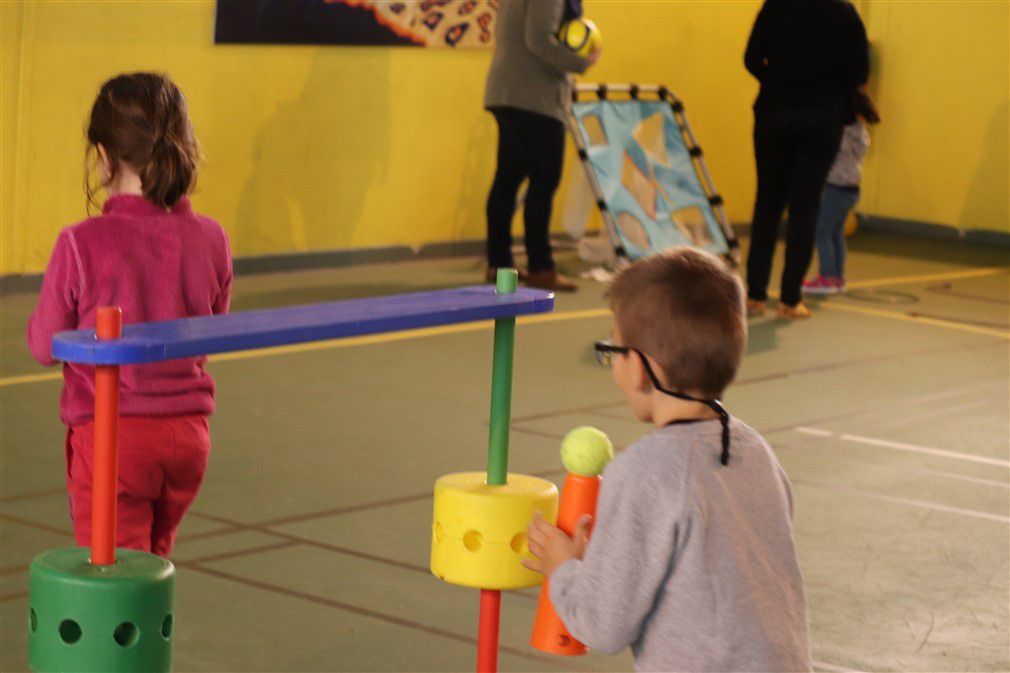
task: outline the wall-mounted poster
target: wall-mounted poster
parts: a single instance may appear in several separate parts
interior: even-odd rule
[[[218,0],[215,31],[215,43],[268,44],[300,44],[453,47],[486,47],[492,44],[493,25],[499,0]]]

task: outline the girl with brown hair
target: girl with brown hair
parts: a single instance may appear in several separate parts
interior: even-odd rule
[[[87,130],[85,185],[89,205],[98,205],[97,191],[106,192],[100,214],[64,229],[58,236],[27,331],[28,348],[41,364],[56,365],[51,353],[52,335],[67,330],[94,328],[99,307],[121,306],[124,324],[225,313],[229,305],[232,276],[231,256],[225,231],[213,219],[194,213],[187,197],[195,185],[199,153],[183,94],[169,78],[160,74],[138,73],[116,76],[103,84],[93,105]],[[121,368],[117,545],[168,556],[180,521],[195,497],[206,469],[210,445],[208,417],[214,410],[214,381],[205,368],[206,357],[197,357]],[[65,445],[70,512],[77,544],[90,543],[94,389],[93,367],[64,362],[60,418],[68,427]]]
[[[847,250],[845,239],[845,225],[850,213],[859,201],[863,159],[869,148],[870,138],[866,125],[880,123],[880,115],[863,86],[854,92],[856,120],[844,127],[840,148],[828,173],[819,211],[816,233],[816,242],[820,270],[816,277],[803,283],[803,294],[818,295],[831,295],[845,292],[845,265]]]

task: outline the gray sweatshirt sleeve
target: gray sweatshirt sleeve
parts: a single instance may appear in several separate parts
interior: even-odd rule
[[[550,597],[557,613],[572,634],[591,648],[610,654],[616,653],[636,641],[671,568],[682,505],[678,513],[654,508],[654,493],[656,488],[683,490],[678,484],[661,484],[647,474],[640,474],[630,462],[621,460],[622,455],[605,470],[592,536],[584,558],[563,563],[550,578]]]
[[[788,477],[784,469],[781,465],[777,465],[776,468],[778,476],[788,504],[788,512],[790,524],[793,524],[795,519],[795,509],[794,498]]]
[[[564,0],[534,0],[528,3],[524,35],[525,44],[537,58],[562,73],[574,72],[580,74],[586,71],[591,63],[588,59],[580,56],[560,42],[555,34],[561,23],[564,12]]]

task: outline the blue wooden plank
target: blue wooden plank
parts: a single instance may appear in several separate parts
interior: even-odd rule
[[[234,314],[125,325],[121,340],[97,341],[94,329],[59,333],[53,339],[52,353],[54,358],[67,362],[114,365],[139,364],[186,357],[443,325],[549,312],[553,310],[554,300],[552,292],[521,288],[516,294],[496,295],[493,285],[481,286],[243,312]]]

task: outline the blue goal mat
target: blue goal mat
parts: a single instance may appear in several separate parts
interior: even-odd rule
[[[590,182],[618,255],[636,259],[670,247],[689,245],[734,259],[737,243],[722,209],[722,199],[715,191],[698,145],[684,115],[682,103],[663,87],[644,85],[579,85],[572,107],[570,125]]]

